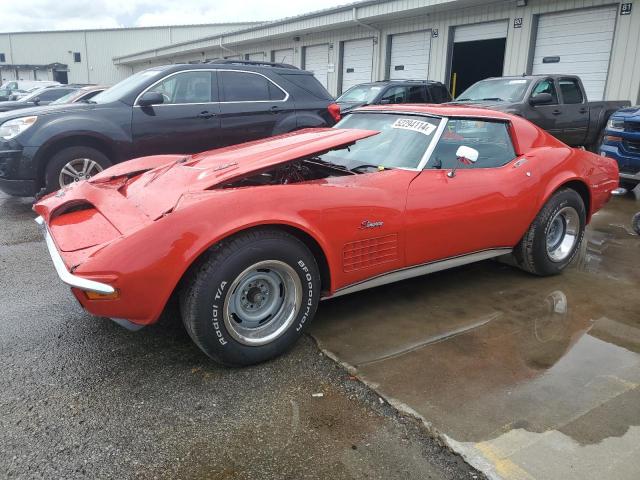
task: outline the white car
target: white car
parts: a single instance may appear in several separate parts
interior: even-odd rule
[[[17,100],[36,89],[49,86],[56,86],[61,84],[55,81],[46,81],[24,80],[12,80],[6,82],[0,86],[0,89],[9,90],[11,93],[10,100]]]

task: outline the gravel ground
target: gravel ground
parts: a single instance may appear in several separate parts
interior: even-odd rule
[[[318,351],[312,340],[306,337],[288,354],[267,364],[245,369],[227,369],[210,362],[191,342],[179,322],[168,319],[133,334],[109,321],[89,316],[77,304],[66,287],[59,283],[33,220],[29,202],[0,196],[0,432],[0,478],[43,478],[300,479],[304,478],[361,479],[466,479],[483,477],[456,456],[438,444],[415,420],[401,416],[374,393]]]

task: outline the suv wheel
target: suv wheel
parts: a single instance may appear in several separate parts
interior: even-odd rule
[[[54,155],[48,163],[45,174],[45,184],[44,193],[50,193],[78,181],[87,180],[112,165],[107,156],[94,148],[81,146],[64,148]]]

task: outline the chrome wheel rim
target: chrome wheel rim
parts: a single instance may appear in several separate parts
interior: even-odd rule
[[[546,233],[546,244],[547,254],[551,261],[556,262],[560,262],[566,260],[572,253],[578,241],[578,237],[580,232],[580,219],[577,211],[572,207],[567,206],[559,210],[549,222]]]
[[[225,327],[233,338],[243,344],[253,346],[263,345],[271,342],[283,334],[293,323],[300,309],[302,301],[302,284],[300,278],[294,269],[286,263],[275,260],[269,260],[256,263],[243,271],[234,281],[230,287],[224,303],[224,317]]]
[[[80,181],[89,179],[93,176],[103,171],[103,169],[101,165],[93,160],[86,158],[77,158],[79,159],[74,159],[67,163],[62,169],[59,176],[59,183],[61,188]]]

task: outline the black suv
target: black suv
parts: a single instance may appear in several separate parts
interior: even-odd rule
[[[136,157],[159,154],[195,153],[218,147],[249,141],[308,127],[332,127],[340,116],[339,108],[328,93],[312,74],[289,65],[242,61],[218,61],[208,63],[172,65],[151,68],[135,74],[93,98],[87,103],[59,105],[27,109],[0,115],[0,190],[15,196],[32,196],[54,191],[73,182],[88,178],[113,164]]]
[[[451,96],[446,86],[440,82],[425,80],[387,80],[356,85],[352,87],[337,98],[336,103],[341,107],[341,112],[345,113],[355,108],[367,105],[413,103],[428,103],[437,104],[451,101]]]

